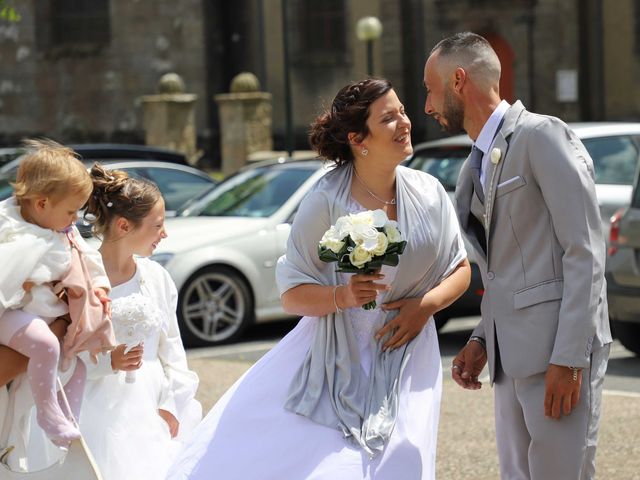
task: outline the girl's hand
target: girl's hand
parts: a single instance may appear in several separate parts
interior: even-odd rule
[[[406,298],[382,305],[383,310],[399,310],[399,314],[377,332],[375,338],[379,340],[391,332],[391,336],[383,345],[382,350],[393,349],[398,348],[407,343],[417,336],[423,328],[429,319],[435,312],[430,311],[422,305],[422,298]]]
[[[384,291],[388,289],[387,285],[374,282],[383,278],[385,276],[376,272],[371,274],[355,274],[351,276],[348,284],[340,286],[336,293],[336,297],[338,305],[342,309],[354,307],[360,307],[376,299],[376,297],[379,291]]]
[[[163,420],[167,423],[170,432],[171,438],[175,438],[178,434],[179,428],[179,423],[177,419],[169,412],[167,410],[159,409],[158,413]]]
[[[104,315],[111,318],[111,301],[105,289],[101,287],[94,289],[94,292],[102,304],[103,308]]]
[[[111,351],[111,365],[113,370],[132,371],[139,369],[142,364],[143,348],[142,344],[134,347],[126,354],[123,353],[126,348],[126,344],[121,344]]]
[[[23,290],[28,294],[35,285],[35,283],[30,281],[25,281],[22,286]]]

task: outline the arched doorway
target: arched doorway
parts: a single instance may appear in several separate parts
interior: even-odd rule
[[[501,63],[500,97],[512,104],[514,100],[514,78],[513,65],[515,56],[512,49],[507,41],[501,36],[495,32],[487,32],[482,35],[490,44],[495,51]]]

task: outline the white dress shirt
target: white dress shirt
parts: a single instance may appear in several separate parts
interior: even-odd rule
[[[483,127],[479,135],[474,144],[476,148],[480,149],[483,153],[481,170],[480,175],[480,179],[483,187],[485,184],[486,173],[489,169],[490,154],[498,128],[506,112],[510,108],[510,104],[504,100],[502,100],[493,112]]]

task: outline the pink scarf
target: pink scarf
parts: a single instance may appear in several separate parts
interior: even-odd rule
[[[96,294],[93,287],[91,277],[84,259],[84,255],[73,237],[73,232],[66,232],[71,248],[71,259],[70,268],[57,286],[57,289],[64,289],[67,297],[71,322],[67,329],[62,346],[62,355],[61,368],[63,372],[68,369],[73,358],[79,352],[88,351],[93,362],[97,364],[97,354],[112,350],[116,345],[110,316],[104,314],[103,306]]]

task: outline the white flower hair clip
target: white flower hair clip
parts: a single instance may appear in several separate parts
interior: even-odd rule
[[[113,202],[110,201],[105,205],[109,208],[113,207]]]

